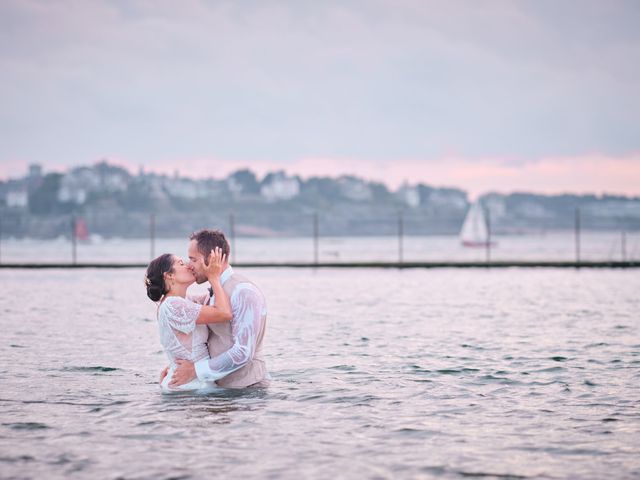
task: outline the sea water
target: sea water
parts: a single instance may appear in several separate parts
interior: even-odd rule
[[[166,360],[159,343],[154,304],[145,297],[142,269],[106,270],[0,270],[0,326],[2,330],[0,381],[0,478],[279,478],[639,478],[640,469],[640,276],[637,271],[528,269],[480,270],[364,270],[248,269],[242,272],[263,288],[269,307],[265,352],[273,383],[266,389],[214,392],[207,395],[161,395],[156,380]]]
[[[577,247],[574,232],[544,232],[492,237],[494,244],[489,254],[492,260],[524,261],[574,261],[578,255],[581,260],[600,261],[640,260],[640,232],[586,231],[581,233]],[[395,262],[399,260],[401,249],[403,261],[428,261],[432,262],[453,261],[484,261],[487,257],[486,248],[465,248],[456,234],[435,236],[408,236],[330,237],[320,236],[317,246],[318,261],[323,262]],[[162,253],[174,253],[185,257],[189,238],[185,237],[155,239],[154,243],[147,239],[128,239],[91,237],[88,241],[77,242],[75,249],[76,260],[81,263],[143,263]],[[239,263],[290,262],[313,262],[315,258],[315,245],[312,237],[240,237],[232,241],[232,259]],[[73,246],[69,239],[62,238],[49,240],[3,238],[0,247],[0,263],[71,263],[73,256]]]

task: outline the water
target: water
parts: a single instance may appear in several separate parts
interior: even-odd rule
[[[141,269],[28,271],[0,270],[0,324],[3,330],[0,405],[0,477],[5,478],[389,478],[637,478],[640,474],[640,299],[640,277],[636,271],[534,270],[319,270],[260,269],[244,271],[264,289],[270,310],[265,351],[274,382],[265,390],[163,397],[155,381],[165,361],[159,346],[152,303],[144,297]]]
[[[576,260],[574,232],[547,232],[549,233],[494,237],[497,244],[491,251],[491,258],[495,260],[566,261]],[[399,257],[399,241],[397,237],[320,237],[319,242],[319,262],[378,261],[397,261]],[[236,262],[312,262],[314,258],[313,238],[262,238],[240,237],[235,242],[233,250]],[[403,238],[403,260],[408,261],[484,261],[487,255],[484,248],[463,248],[458,236],[408,236]],[[17,239],[3,239],[0,260],[4,263],[59,263],[72,262],[72,246],[68,239],[61,238],[54,240]],[[148,239],[98,239],[77,245],[77,262],[96,262],[143,263],[151,259],[151,245]],[[603,261],[640,259],[640,232],[628,232],[624,241],[620,232],[588,232],[582,232],[580,244],[580,256],[582,260]],[[180,238],[156,240],[154,254],[169,252],[186,256],[187,236]]]

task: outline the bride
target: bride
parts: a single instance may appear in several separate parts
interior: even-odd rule
[[[228,322],[232,317],[230,302],[222,288],[220,278],[226,258],[221,249],[217,247],[210,253],[208,265],[203,263],[202,267],[206,273],[216,299],[215,306],[202,305],[194,300],[204,303],[204,299],[186,298],[187,287],[195,281],[195,277],[183,260],[173,254],[164,254],[151,261],[146,271],[145,282],[148,297],[155,302],[159,302],[157,314],[161,343],[170,363],[169,372],[164,378],[161,384],[162,393],[211,389],[216,387],[215,382],[206,382],[195,379],[188,383],[175,388],[169,388],[168,384],[176,367],[176,360],[188,360],[194,363],[210,356],[207,347],[208,330],[206,324]]]

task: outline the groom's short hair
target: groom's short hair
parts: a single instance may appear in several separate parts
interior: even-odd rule
[[[191,234],[190,238],[188,239],[196,241],[198,250],[203,256],[206,264],[208,264],[209,254],[216,247],[221,248],[222,252],[226,257],[229,260],[230,249],[229,244],[223,232],[219,230],[207,229],[202,229]]]

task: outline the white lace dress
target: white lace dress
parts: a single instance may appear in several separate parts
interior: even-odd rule
[[[176,366],[176,360],[181,359],[195,362],[210,357],[207,346],[208,328],[205,324],[196,325],[196,320],[203,305],[179,296],[169,296],[160,304],[158,311],[158,323],[161,343],[169,361],[169,372],[160,385],[164,394],[181,391],[206,390],[216,388],[215,382],[207,382],[195,379],[187,384],[173,388],[169,388],[169,383]]]

